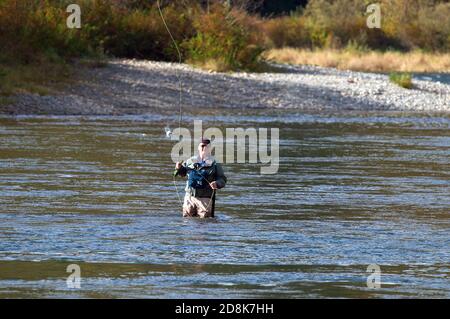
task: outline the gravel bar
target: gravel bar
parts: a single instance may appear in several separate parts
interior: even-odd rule
[[[115,59],[108,61],[106,67],[89,69],[84,67],[80,80],[57,93],[43,96],[35,94],[21,94],[15,97],[13,104],[0,106],[0,113],[13,114],[86,115],[104,115],[145,114],[177,109],[179,98],[179,79],[181,80],[183,108],[228,108],[251,109],[249,108],[293,109],[305,111],[344,111],[348,110],[371,111],[450,112],[450,85],[430,80],[413,79],[414,88],[405,89],[389,82],[388,75],[339,70],[330,68],[273,64],[274,73],[220,73],[204,71],[185,64],[179,64],[141,60]]]

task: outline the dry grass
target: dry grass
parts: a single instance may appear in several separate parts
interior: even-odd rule
[[[46,95],[50,93],[54,90],[58,90],[62,88],[64,84],[68,82],[72,77],[73,72],[70,66],[66,64],[45,62],[41,64],[17,65],[12,65],[0,64],[0,96],[6,97],[21,93],[31,92],[42,95]]]
[[[310,50],[287,48],[281,49],[272,49],[265,52],[264,57],[271,61],[300,65],[312,65],[357,71],[378,72],[430,72],[434,73],[443,72],[450,72],[450,53],[425,53],[416,51],[404,53],[400,52],[382,52],[372,51],[364,52],[348,50]]]
[[[227,64],[223,61],[216,59],[207,59],[209,60],[201,61],[196,61],[188,60],[187,62],[192,65],[203,70],[215,72],[224,72],[229,71],[229,68]]]

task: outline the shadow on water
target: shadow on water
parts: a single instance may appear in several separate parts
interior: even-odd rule
[[[339,266],[335,265],[234,265],[212,264],[150,264],[92,263],[76,262],[83,271],[79,289],[68,288],[66,282],[68,274],[65,270],[72,263],[68,261],[44,261],[40,262],[2,261],[0,264],[2,271],[0,275],[2,297],[11,298],[20,297],[103,298],[131,297],[174,298],[181,294],[186,298],[198,298],[208,293],[212,298],[230,297],[285,298],[320,297],[330,297],[371,298],[395,296],[409,297],[415,295],[414,291],[402,288],[402,277],[413,274],[421,280],[425,279],[419,267],[402,265],[394,266],[381,266],[388,273],[385,277],[398,282],[383,282],[384,289],[377,290],[367,288],[365,280],[364,265]],[[445,296],[439,289],[429,289],[422,292],[424,296],[440,297]],[[434,270],[444,270],[446,265],[437,265]],[[295,275],[296,280],[288,279]]]

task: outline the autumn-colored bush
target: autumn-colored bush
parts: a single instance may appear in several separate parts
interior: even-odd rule
[[[217,70],[244,69],[253,69],[258,65],[262,49],[289,47],[312,49],[325,48],[334,49],[379,50],[396,49],[405,50],[450,51],[450,2],[441,0],[379,0],[382,16],[381,29],[369,29],[366,25],[366,6],[373,1],[363,0],[309,0],[307,7],[288,16],[271,18],[261,18],[244,11],[245,6],[227,7],[226,1],[210,0],[209,8],[194,0],[170,1],[161,1],[164,17],[182,54],[182,59],[200,65],[214,65]],[[76,57],[103,55],[174,61],[178,61],[178,54],[160,16],[155,0],[80,0],[76,2],[82,9],[82,29],[69,29],[66,25],[67,15],[66,8],[73,0],[0,0],[0,61],[11,61],[19,63],[31,63],[45,60],[66,61]]]
[[[309,31],[306,27],[305,21],[306,20],[297,15],[291,15],[293,16],[288,16],[266,19],[262,27],[263,28],[263,32],[266,36],[266,45],[269,47],[279,48],[286,47],[311,47],[313,44]]]
[[[382,30],[390,37],[397,39],[405,49],[422,49],[430,51],[450,51],[450,2],[442,0],[418,0],[414,1],[400,0],[382,0],[383,7],[384,5]]]
[[[0,38],[2,42],[0,56],[8,56],[27,63],[44,56],[64,59],[89,55],[104,54],[112,56],[177,61],[178,55],[174,44],[166,29],[155,1],[117,0],[82,0],[77,2],[82,10],[82,25],[80,29],[69,29],[66,25],[67,12],[65,7],[73,1],[41,0],[0,0]],[[226,69],[252,68],[257,62],[262,49],[260,43],[261,36],[255,29],[260,20],[249,15],[242,9],[228,7],[220,2],[212,3],[208,11],[196,1],[187,1],[177,2],[171,1],[162,3],[163,16],[182,54],[183,59],[198,63],[214,60]]]
[[[196,31],[194,36],[183,44],[189,61],[195,64],[204,65],[220,71],[238,69],[253,69],[257,66],[262,49],[259,42],[255,27],[245,13],[239,10],[218,4],[214,4],[208,12],[196,17],[193,23]]]
[[[415,1],[403,0],[379,0],[381,11],[381,28],[367,28],[366,21],[368,16],[366,7],[374,1],[360,0],[310,0],[303,12],[286,17],[280,17],[266,20],[263,29],[267,38],[266,42],[270,48],[292,47],[313,49],[317,48],[338,49],[345,48],[349,46],[379,50],[415,50],[419,49],[444,52],[450,50],[450,2],[441,0],[419,0]]]

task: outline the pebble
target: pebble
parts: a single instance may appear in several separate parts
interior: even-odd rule
[[[108,115],[158,113],[162,110],[178,110],[179,93],[178,77],[182,82],[182,105],[185,109],[190,107],[239,108],[290,108],[308,111],[326,110],[331,111],[343,110],[378,111],[384,110],[397,111],[450,112],[450,85],[426,79],[413,79],[414,88],[408,90],[389,82],[388,75],[338,70],[331,68],[274,64],[273,67],[281,69],[279,73],[248,73],[244,72],[224,73],[210,72],[198,69],[186,64],[124,59],[111,59],[106,67],[95,69],[85,69],[81,75],[82,80],[56,94],[45,96],[34,94],[21,94],[16,96],[14,104],[0,106],[0,113],[27,114],[45,114]]]

